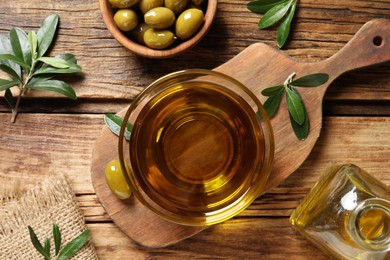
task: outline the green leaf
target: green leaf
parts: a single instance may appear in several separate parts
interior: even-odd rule
[[[73,54],[69,53],[64,53],[66,54],[61,54],[54,57],[61,59],[62,59],[68,62],[69,63],[73,64],[77,64],[77,60]]]
[[[64,69],[60,69],[49,66],[47,67],[43,67],[34,72],[33,75],[50,74],[67,74],[80,72],[82,69],[79,65],[75,64],[71,64],[69,68]]]
[[[106,114],[104,117],[104,121],[107,126],[112,132],[118,136],[119,136],[121,127],[123,122],[123,121],[119,116],[112,114]],[[127,122],[126,127],[124,134],[126,140],[130,140],[130,136],[132,129],[133,126]]]
[[[18,58],[24,62],[24,57],[23,52],[19,38],[18,34],[15,27],[10,30],[9,36],[13,52],[14,55]]]
[[[324,73],[316,73],[314,74],[306,75],[291,82],[290,85],[294,86],[305,87],[316,87],[322,85],[328,81],[329,77],[329,75]]]
[[[287,12],[289,9],[292,3],[292,1],[287,1],[289,2],[284,2],[271,8],[261,19],[257,26],[261,29],[262,29],[266,28],[274,24],[280,20]]]
[[[27,35],[22,29],[18,28],[12,28],[10,32],[10,40],[13,51],[15,56],[24,61],[24,63],[30,65],[32,61],[31,58],[31,53],[28,40],[28,36]]]
[[[49,260],[50,258],[50,242],[49,238],[46,238],[45,241],[44,245],[44,249],[49,256]]]
[[[35,71],[33,75],[50,74],[66,74],[79,72],[83,69],[78,65],[77,66],[77,61],[74,55],[72,54],[66,53],[68,54],[61,54],[57,56],[56,57],[56,58],[61,59],[67,62],[69,66],[69,67],[65,69],[61,69],[50,66],[45,63],[39,69]]]
[[[69,68],[71,64],[70,64],[66,61],[62,59],[58,58],[48,57],[41,57],[37,59],[51,66],[56,68],[65,69]]]
[[[6,89],[5,92],[4,97],[8,104],[10,105],[11,109],[14,109],[16,105],[16,101],[12,94],[13,93],[9,90],[11,89]]]
[[[91,230],[87,229],[74,239],[67,244],[60,252],[58,256],[58,260],[64,260],[72,256],[73,255],[82,248],[87,241],[90,235],[90,231]]]
[[[52,231],[54,240],[55,250],[55,255],[57,256],[60,250],[61,242],[61,235],[60,230],[58,225],[54,223],[53,226]]]
[[[277,94],[281,91],[280,90],[284,88],[284,85],[279,85],[277,86],[269,87],[262,90],[261,94],[264,96],[272,96]]]
[[[38,252],[42,255],[43,255],[46,260],[48,260],[50,259],[50,255],[48,255],[44,248],[37,237],[32,227],[28,226],[29,234],[30,234],[30,238],[32,242],[32,243]]]
[[[56,14],[52,14],[45,18],[45,19],[42,23],[41,27],[38,31],[37,33],[38,43],[38,57],[42,57],[46,52],[50,46],[54,38],[58,23],[60,17]]]
[[[306,139],[309,133],[309,120],[308,115],[303,102],[302,103],[303,109],[304,111],[305,119],[302,125],[299,125],[292,117],[290,113],[289,114],[290,118],[290,122],[294,132],[297,138],[302,141]],[[291,90],[294,91],[299,97],[299,93],[294,89]]]
[[[0,54],[10,54],[13,52],[12,49],[10,41],[7,36],[1,35],[0,36]],[[13,69],[19,76],[20,78],[22,77],[21,70],[20,66],[17,64],[11,61],[7,60],[0,60],[0,63],[3,64],[7,65]]]
[[[31,67],[27,64],[25,62],[14,55],[12,54],[0,54],[0,59],[3,59],[11,61],[16,63],[23,67],[23,68],[28,69]]]
[[[64,95],[74,100],[77,99],[76,94],[72,87],[71,87],[66,83],[62,81],[58,80],[53,80],[45,78],[33,78],[27,85],[28,88],[32,89],[45,90],[53,92]]]
[[[277,46],[281,49],[284,45],[289,35],[290,31],[291,22],[294,16],[296,8],[296,3],[295,1],[292,5],[292,6],[288,15],[279,26],[277,32]]]
[[[34,31],[30,31],[28,35],[28,39],[31,53],[31,55],[34,55],[36,53],[38,46],[38,39],[36,33]]]
[[[17,81],[13,81],[15,80],[9,81],[11,80],[0,79],[0,91],[3,91],[9,89],[9,88],[17,85],[21,82]]]
[[[305,116],[303,104],[303,103],[299,95],[295,92],[291,90],[289,89],[291,88],[286,88],[286,98],[288,111],[289,111],[293,119],[300,125],[304,124]]]
[[[5,72],[15,81],[23,82],[22,81],[22,79],[21,79],[16,71],[14,71],[14,69],[9,66],[5,64],[0,64],[0,70],[4,71]]]
[[[283,96],[284,90],[284,88],[281,88],[277,94],[271,96],[267,99],[263,105],[263,106],[267,112],[268,116],[271,118],[272,118],[278,109],[280,105]]]
[[[284,2],[286,2],[289,0],[256,0],[249,2],[247,5],[248,10],[249,10],[255,13],[265,14],[267,12],[272,8],[275,6]]]

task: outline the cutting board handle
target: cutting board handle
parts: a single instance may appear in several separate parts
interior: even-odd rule
[[[390,60],[390,20],[384,19],[375,19],[364,24],[351,40],[340,50],[334,55],[326,60],[323,61],[325,69],[333,78],[336,78],[345,72],[356,69],[365,67],[376,64],[382,63]]]

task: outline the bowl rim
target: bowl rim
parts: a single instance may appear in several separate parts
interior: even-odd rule
[[[157,79],[144,89],[132,102],[125,114],[119,136],[118,145],[118,149],[119,159],[124,176],[133,194],[144,206],[162,218],[177,224],[193,226],[208,226],[223,222],[238,214],[247,208],[257,197],[261,195],[273,168],[275,147],[273,131],[271,123],[266,111],[254,93],[239,81],[223,73],[214,70],[200,69],[187,69],[170,73]],[[186,73],[202,75],[213,75],[224,79],[231,80],[234,84],[238,84],[239,88],[245,92],[255,103],[259,110],[256,114],[259,121],[261,121],[263,126],[261,127],[264,137],[264,145],[266,149],[264,156],[264,161],[258,171],[265,175],[264,179],[258,181],[256,187],[252,186],[250,199],[242,200],[241,198],[234,201],[229,211],[234,212],[223,216],[217,213],[217,218],[213,214],[213,219],[207,217],[203,217],[203,221],[197,221],[192,218],[185,219],[183,216],[164,214],[165,209],[157,208],[144,199],[143,195],[139,193],[137,183],[133,183],[132,178],[128,174],[124,157],[124,149],[128,149],[129,143],[125,144],[125,139],[124,135],[127,123],[132,113],[137,107],[140,100],[142,100],[143,95],[147,95],[149,90],[162,82],[169,81],[178,76]],[[247,189],[246,194],[250,191]],[[154,204],[157,204],[152,200]]]
[[[135,42],[128,38],[116,25],[113,18],[114,14],[108,0],[99,0],[100,11],[107,28],[113,37],[122,45],[131,51],[141,56],[149,58],[159,59],[166,58],[170,58],[179,54],[193,47],[201,41],[210,29],[213,22],[216,16],[217,10],[217,0],[208,0],[206,12],[204,16],[204,21],[202,26],[196,34],[192,38],[188,39],[177,45],[172,48],[162,50],[158,50],[152,49],[146,46]]]

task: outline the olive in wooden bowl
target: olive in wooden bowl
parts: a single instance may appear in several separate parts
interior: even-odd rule
[[[100,0],[100,9],[105,23],[109,31],[118,42],[131,51],[143,57],[158,59],[169,58],[177,55],[193,47],[200,42],[209,30],[215,17],[217,8],[217,0],[157,0],[149,1],[145,4],[146,0]],[[182,7],[178,6],[178,3],[187,3]],[[202,4],[197,5],[198,2]]]

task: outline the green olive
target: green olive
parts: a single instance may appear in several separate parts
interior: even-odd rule
[[[141,12],[144,14],[148,12],[150,10],[157,7],[163,7],[164,3],[162,2],[165,0],[140,0],[139,5]]]
[[[174,34],[170,31],[169,30],[165,30],[150,28],[144,34],[144,41],[147,46],[153,49],[164,49],[171,45],[174,42],[175,38]]]
[[[112,160],[106,165],[105,170],[105,179],[111,191],[120,199],[126,199],[130,198],[131,194],[130,190],[124,177],[120,166],[120,162],[117,160]]]
[[[169,9],[165,7],[157,7],[150,10],[144,15],[144,19],[145,21],[150,27],[158,29],[164,29],[169,27],[174,24],[175,20],[175,15],[172,10]]]
[[[139,0],[109,0],[110,3],[112,7],[119,8],[128,8],[132,6],[133,6],[139,2]]]
[[[189,0],[164,0],[164,6],[168,8],[174,12],[175,14],[179,14],[184,11],[189,2]]]
[[[144,34],[146,30],[150,28],[146,23],[142,22],[137,25],[137,27],[130,32],[132,39],[134,39],[137,43],[144,44]]]
[[[132,30],[137,26],[138,20],[137,15],[134,10],[128,9],[121,9],[117,11],[114,16],[114,20],[118,28],[123,31],[127,32]]]
[[[195,8],[191,8],[186,10],[182,13],[180,15],[177,19],[176,22],[176,36],[182,40],[185,40],[193,36],[198,30],[202,24],[204,19],[204,16],[203,11]]]

